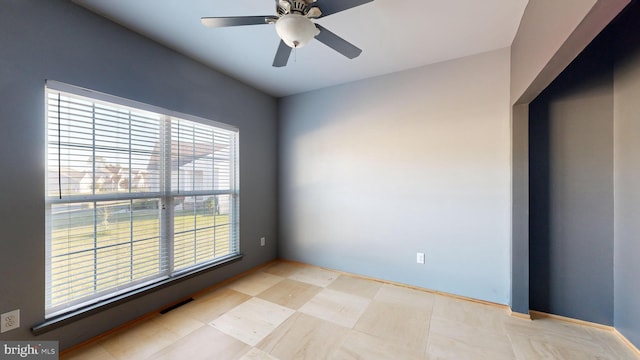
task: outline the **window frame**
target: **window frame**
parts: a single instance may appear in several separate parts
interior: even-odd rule
[[[160,135],[160,141],[166,149],[161,162],[169,163],[169,167],[162,170],[160,177],[165,184],[160,187],[158,192],[139,193],[134,197],[131,192],[103,194],[81,195],[74,195],[70,197],[76,202],[132,201],[136,199],[157,199],[162,209],[158,209],[160,245],[166,254],[159,254],[159,261],[168,263],[165,269],[150,277],[130,282],[125,285],[110,289],[103,293],[97,293],[74,300],[64,305],[49,306],[51,300],[45,297],[45,322],[33,328],[34,332],[45,330],[55,323],[79,316],[85,313],[93,313],[97,309],[111,306],[169,285],[175,282],[241,259],[240,246],[240,230],[239,207],[240,203],[239,176],[239,129],[231,125],[169,110],[154,106],[50,80],[47,80],[45,86],[45,110],[48,106],[49,91],[66,93],[70,95],[84,97],[93,101],[131,108],[160,115],[159,127],[171,128],[173,120],[191,122],[211,127],[213,135],[216,129],[232,133],[230,147],[230,190],[214,190],[214,186],[209,190],[175,190],[171,185],[172,170],[171,163],[172,136]],[[174,200],[179,197],[199,195],[216,196],[229,195],[229,254],[177,270],[174,269]],[[52,231],[50,213],[52,206],[59,203],[67,203],[70,199],[54,199],[49,192],[49,135],[47,134],[45,155],[45,177],[47,190],[45,194],[46,228],[46,273],[45,296],[49,297],[52,284],[51,274],[51,243]],[[48,134],[49,130],[49,115],[47,110],[45,116],[45,127]],[[133,243],[133,235],[129,241]]]

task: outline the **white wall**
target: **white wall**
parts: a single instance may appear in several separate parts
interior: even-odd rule
[[[510,164],[509,93],[510,53],[508,48],[389,75],[284,98],[280,104],[280,256],[290,259],[504,304],[509,303],[510,285]],[[418,251],[427,252],[427,265],[417,265],[415,258]]]

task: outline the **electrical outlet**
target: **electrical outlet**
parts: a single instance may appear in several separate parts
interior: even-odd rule
[[[14,310],[0,315],[0,333],[2,333],[15,329],[19,328],[20,324],[20,309]]]
[[[425,264],[425,253],[418,252],[417,254],[416,261],[419,264]]]
[[[264,247],[266,244],[266,239],[265,237],[261,237],[260,240],[260,246]]]

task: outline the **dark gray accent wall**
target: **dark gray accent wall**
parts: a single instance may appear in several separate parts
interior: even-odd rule
[[[0,4],[0,184],[0,300],[0,313],[21,309],[21,328],[0,335],[1,340],[29,340],[35,338],[28,329],[44,319],[44,280],[45,226],[44,222],[45,138],[44,91],[45,80],[50,79],[234,125],[240,129],[240,222],[241,251],[245,256],[242,261],[196,277],[42,335],[38,339],[60,341],[61,348],[68,347],[232,276],[274,259],[276,254],[277,220],[277,103],[275,99],[85,10],[65,0],[3,0]],[[259,247],[259,236],[267,236],[267,247]]]
[[[636,136],[640,130],[640,41],[637,35],[637,25],[640,21],[640,2],[636,1],[630,4],[576,61],[531,106],[530,122],[531,178],[531,272],[531,308],[612,325],[636,346],[640,346],[640,288],[638,281],[640,267],[637,256],[640,252],[640,227],[637,220],[640,213],[639,172],[640,150]],[[566,215],[569,220],[556,229],[552,226],[559,214],[566,212],[567,201],[557,203],[558,191],[565,182],[572,193],[578,193],[574,208],[580,210]],[[575,173],[554,183],[543,179],[553,179],[558,167],[552,159],[570,161]],[[587,120],[591,125],[592,132],[577,126],[570,127],[554,124],[552,120],[570,124]],[[611,173],[613,180],[613,193],[610,200],[601,186],[609,187]],[[598,237],[606,241],[581,244],[577,239],[594,239]],[[609,205],[613,203],[613,230],[610,229]],[[613,139],[610,146],[610,126],[604,123],[613,123]],[[583,270],[566,272],[568,265],[575,269],[577,264]],[[565,301],[568,292],[573,292],[575,300]],[[584,177],[574,177],[582,170],[589,170]],[[611,146],[613,150],[613,169],[609,163]],[[559,237],[574,233],[573,241]],[[603,131],[604,137],[596,135],[595,131]],[[614,241],[605,240],[611,232]],[[604,119],[599,125],[594,118]],[[534,117],[544,121],[533,123]],[[573,151],[568,148],[569,143],[575,147]],[[586,152],[576,152],[581,146]],[[582,224],[574,221],[583,217]]]
[[[622,14],[620,21],[616,24],[617,44],[616,53],[614,91],[615,163],[614,167],[615,187],[615,239],[614,268],[615,327],[640,349],[640,262],[638,258],[640,251],[640,143],[638,136],[640,132],[640,38],[638,34],[638,24],[640,24],[640,2],[636,1]]]
[[[521,127],[528,123],[528,113],[520,110],[520,105],[527,105],[543,91],[612,20],[632,0],[549,1],[545,0],[529,0],[528,4],[511,47],[511,102],[513,106],[512,115],[512,146],[514,153],[518,149],[527,146],[528,130],[522,132]],[[528,187],[521,183],[521,174],[517,172],[520,167],[528,167],[528,160],[520,156],[513,156],[512,171],[512,204],[514,211],[512,215],[512,295],[514,311],[522,312],[529,307],[522,301],[516,306],[517,299],[528,299],[528,276],[523,276],[528,270],[528,239],[527,228],[523,225],[528,223],[528,205]]]
[[[609,36],[604,32],[530,105],[529,132],[530,217],[529,240],[530,262],[530,309],[613,326],[613,71]]]

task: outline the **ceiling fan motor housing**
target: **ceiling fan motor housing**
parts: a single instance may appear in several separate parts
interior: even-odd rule
[[[279,0],[277,3],[277,12],[280,17],[289,14],[298,14],[306,16],[312,18],[318,18],[321,14],[318,7],[314,5],[315,0]]]
[[[302,1],[293,1],[291,11],[295,13],[295,12],[304,13],[305,10],[307,6],[306,2]]]

